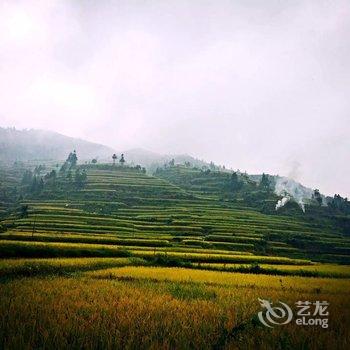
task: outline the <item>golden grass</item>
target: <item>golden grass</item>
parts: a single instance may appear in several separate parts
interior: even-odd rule
[[[89,266],[93,267],[97,264],[102,263],[108,265],[123,266],[128,265],[132,263],[132,259],[128,258],[27,258],[23,259],[21,258],[19,259],[6,259],[0,260],[0,271],[7,268],[18,267],[23,266],[27,264],[48,264],[52,266],[63,267],[77,267],[77,268]]]
[[[96,270],[106,268],[117,267],[131,265],[136,265],[144,263],[141,259],[133,258],[48,258],[50,259],[44,258],[39,259],[35,258],[33,259],[9,259],[0,261],[0,278],[4,279],[11,278],[17,278],[23,276],[29,277],[34,276],[61,275],[65,275],[81,271]]]
[[[128,277],[145,280],[149,279],[153,281],[192,282],[203,283],[217,285],[254,288],[283,289],[304,292],[311,292],[318,291],[334,293],[344,293],[350,289],[350,280],[344,279],[339,280],[327,278],[308,278],[296,276],[279,276],[261,275],[238,273],[214,271],[198,270],[182,268],[178,268],[135,266],[131,266],[114,269],[114,268],[88,272],[86,273],[89,277],[104,278],[112,278]]]
[[[81,348],[88,349],[219,349],[345,349],[349,343],[349,300],[347,294],[350,285],[350,281],[293,277],[258,276],[241,274],[166,268],[126,267],[106,271],[108,277],[112,274],[120,279],[97,279],[92,277],[103,277],[105,273],[86,273],[85,277],[65,278],[59,277],[47,279],[32,278],[16,280],[0,285],[0,341],[5,349],[32,349],[36,348],[53,349]],[[270,329],[259,324],[256,315],[260,308],[258,298],[281,300],[291,305],[298,300],[326,300],[330,302],[330,329],[301,327],[291,324]]]
[[[154,255],[157,253],[170,257],[179,258],[190,261],[195,262],[199,262],[208,263],[212,262],[243,263],[267,263],[279,265],[289,264],[294,265],[309,265],[313,263],[310,260],[300,259],[295,259],[286,257],[270,256],[248,255],[238,253],[229,255],[225,254],[216,254],[214,250],[213,253],[193,253],[166,251],[159,252],[155,249],[147,251],[138,249],[131,249],[130,251],[134,256],[141,257],[149,257]]]
[[[338,276],[339,277],[345,277],[350,278],[350,265],[325,264],[321,264],[303,265],[285,265],[267,264],[259,264],[260,268],[272,271],[289,272],[302,272],[300,271],[320,273],[326,275],[330,275],[328,277]],[[242,267],[246,267],[248,268],[252,266],[248,264],[234,264],[212,263],[203,263],[199,264],[200,268],[217,269],[236,269]]]

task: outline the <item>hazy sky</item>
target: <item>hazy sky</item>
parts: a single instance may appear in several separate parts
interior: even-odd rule
[[[163,153],[186,153],[252,173],[265,172],[292,176],[306,185],[330,194],[338,192],[350,197],[350,1],[231,0],[195,1],[167,0],[109,1],[100,0],[0,1],[0,126],[49,129],[109,145],[119,150],[140,147]]]

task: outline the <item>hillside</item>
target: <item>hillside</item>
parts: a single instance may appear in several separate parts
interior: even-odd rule
[[[232,171],[186,154],[161,154],[140,148],[121,151],[117,152],[111,148],[107,146],[67,136],[54,132],[42,130],[17,130],[14,128],[0,128],[0,164],[12,164],[17,161],[19,161],[33,165],[48,162],[60,162],[66,158],[67,154],[76,149],[80,162],[90,162],[95,158],[99,162],[112,162],[111,156],[116,152],[118,157],[123,153],[128,164],[133,165],[140,165],[146,168],[148,173],[152,174],[156,172],[158,168],[162,169],[165,166],[172,163],[177,165],[186,163],[188,167],[216,171],[220,171],[224,177]],[[275,192],[279,195],[286,193],[303,207],[312,198],[313,190],[305,187],[293,180],[278,176],[269,175],[271,182],[272,188],[275,187]],[[262,175],[248,175],[251,180],[259,183]],[[330,200],[322,196],[324,203]]]
[[[62,135],[58,133],[44,130],[17,130],[14,128],[0,128],[0,161],[11,164],[15,161],[52,160],[64,160],[69,152],[74,148],[77,152],[82,160],[90,160],[95,157],[102,158],[110,158],[114,150],[106,146],[83,140]]]
[[[80,139],[66,136],[56,132],[32,129],[28,130],[18,130],[14,128],[0,128],[0,161],[11,164],[15,161],[46,161],[50,160],[57,161],[62,161],[71,150],[75,149],[79,155],[80,159],[86,161],[91,161],[94,157],[101,161],[111,160],[111,157],[116,151],[110,147]],[[177,163],[181,163],[190,162],[192,165],[200,167],[210,165],[204,161],[195,158],[189,155],[176,155],[160,154],[139,148],[127,150],[117,152],[119,154],[123,153],[131,164],[139,164],[146,168],[151,172],[155,171],[157,167],[162,166],[173,159]]]
[[[306,216],[292,206],[277,214],[273,208],[278,197],[274,194],[258,188],[256,184],[247,178],[243,190],[233,197],[227,195],[231,189],[225,185],[230,184],[228,174],[217,172],[205,172],[183,166],[173,166],[150,177],[137,167],[126,167],[100,164],[79,166],[78,174],[86,173],[86,180],[78,184],[77,175],[60,174],[52,178],[47,168],[40,175],[44,180],[42,186],[33,189],[33,183],[24,184],[21,175],[26,169],[7,169],[2,175],[3,192],[17,185],[16,193],[6,197],[18,196],[18,202],[3,207],[4,219],[2,223],[7,230],[0,238],[7,240],[46,242],[116,244],[124,246],[138,257],[146,257],[153,254],[154,249],[165,250],[192,262],[214,263],[263,262],[282,264],[294,264],[293,259],[335,262],[349,262],[350,240],[341,226],[329,216],[309,208],[310,215]],[[88,254],[101,254],[96,251]],[[247,188],[256,190],[247,192]]]
[[[226,348],[243,348],[258,333],[259,341],[250,348],[259,348],[262,338],[269,349],[274,349],[269,341],[270,329],[262,326],[256,321],[261,299],[284,300],[291,306],[298,300],[328,300],[335,315],[331,319],[335,339],[337,334],[347,332],[347,323],[341,312],[350,308],[348,299],[350,253],[349,216],[330,208],[311,203],[307,205],[305,214],[296,203],[289,202],[277,212],[274,208],[278,196],[268,187],[251,180],[247,175],[200,169],[184,165],[167,165],[151,176],[140,166],[101,164],[75,164],[72,153],[63,166],[51,163],[35,167],[21,164],[0,168],[0,286],[1,302],[0,335],[16,349],[22,348],[23,340],[29,339],[30,348],[66,348],[109,349],[140,348],[139,343],[148,348],[158,348],[161,340],[171,341],[175,349],[224,349],[223,344],[233,343]],[[285,339],[292,339],[290,349],[304,348],[310,338],[304,327],[295,329],[291,327],[278,336],[278,349],[285,348]],[[323,347],[324,328],[313,328],[315,350]],[[299,347],[293,339],[301,340]],[[83,346],[77,339],[84,339]]]

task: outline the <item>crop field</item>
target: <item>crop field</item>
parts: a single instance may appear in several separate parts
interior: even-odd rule
[[[111,349],[157,348],[196,349],[234,348],[253,349],[346,349],[349,342],[349,313],[345,312],[350,307],[348,293],[350,280],[338,279],[268,276],[227,272],[201,271],[183,268],[165,268],[141,266],[122,266],[131,264],[129,260],[122,258],[118,260],[109,260],[104,267],[100,260],[92,259],[89,270],[87,260],[76,259],[76,270],[72,268],[72,259],[36,261],[26,262],[33,265],[40,263],[42,269],[49,273],[46,263],[52,266],[59,264],[71,275],[20,277],[18,273],[25,264],[23,260],[12,267],[12,274],[17,269],[16,278],[8,278],[6,283],[0,284],[1,301],[0,326],[0,338],[5,349],[39,348],[60,349],[68,348]],[[260,311],[259,298],[282,300],[292,306],[299,300],[327,300],[330,305],[330,321],[329,328],[299,326],[291,324],[270,329],[260,324],[256,314]],[[5,261],[5,265],[10,275],[11,262]],[[114,268],[106,268],[109,262]]]
[[[258,209],[253,202],[229,199],[222,189],[227,177],[226,173],[207,173],[183,166],[169,168],[151,176],[136,168],[128,167],[86,166],[87,179],[84,186],[76,187],[61,174],[54,182],[47,182],[40,193],[31,193],[21,182],[22,168],[5,168],[0,171],[0,189],[4,199],[0,203],[0,348],[9,349],[133,349],[138,348],[155,349],[344,349],[349,347],[349,305],[348,293],[350,286],[350,237],[327,216],[317,219],[303,214],[291,215],[269,211],[273,201],[269,198],[263,203],[265,210]],[[257,316],[261,308],[259,298],[277,302],[282,301],[292,306],[299,300],[326,300],[330,305],[329,328],[300,326],[291,324],[269,328],[262,325]],[[9,201],[15,194],[19,198],[17,202]]]
[[[47,187],[40,196],[28,196],[21,201],[28,206],[28,215],[22,218],[8,216],[2,223],[9,227],[3,239],[32,240],[42,241],[46,235],[45,240],[55,242],[116,244],[125,246],[162,247],[189,249],[203,249],[247,252],[258,255],[263,254],[300,259],[308,259],[331,262],[349,263],[350,239],[334,229],[329,223],[307,221],[300,217],[264,214],[251,207],[243,207],[235,202],[221,200],[215,191],[222,175],[208,178],[199,178],[201,191],[188,180],[199,173],[191,169],[177,167],[158,177],[145,175],[132,169],[112,170],[87,169],[87,185],[82,189],[68,189],[65,184],[56,184],[54,188]],[[16,173],[10,173],[8,181],[13,183]],[[12,235],[17,238],[8,238]]]

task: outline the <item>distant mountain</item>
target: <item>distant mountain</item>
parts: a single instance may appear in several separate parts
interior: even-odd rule
[[[50,131],[29,129],[30,130],[18,130],[14,128],[0,128],[0,161],[13,163],[14,161],[51,160],[64,160],[71,151],[75,149],[80,160],[88,160],[96,157],[101,158],[110,158],[115,151],[111,148],[103,145],[76,138],[69,137],[55,132]]]
[[[64,160],[71,151],[75,149],[78,155],[79,161],[85,161],[97,158],[99,162],[112,162],[111,155],[116,152],[118,156],[123,152],[127,162],[133,164],[139,164],[147,169],[151,172],[157,168],[174,159],[175,163],[182,163],[189,162],[193,166],[201,167],[210,165],[204,161],[199,160],[189,155],[167,155],[149,151],[141,148],[128,150],[121,152],[117,152],[110,147],[80,139],[66,136],[55,132],[44,130],[28,129],[20,130],[13,128],[0,128],[0,162],[11,163],[15,161],[44,161],[53,160],[57,161]]]

